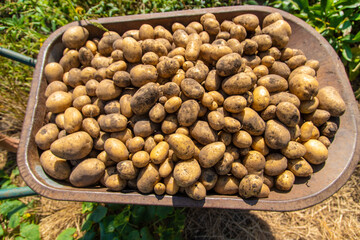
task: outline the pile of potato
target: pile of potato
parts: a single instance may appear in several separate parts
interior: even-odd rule
[[[131,30],[121,34],[111,31],[105,32],[101,38],[88,39],[89,33],[85,28],[78,26],[68,28],[61,38],[65,48],[63,56],[58,63],[53,62],[46,65],[44,72],[48,85],[45,92],[47,113],[46,123],[35,136],[35,142],[42,151],[40,161],[46,173],[55,179],[69,181],[74,187],[86,187],[100,183],[112,191],[135,189],[145,194],[153,192],[158,195],[184,192],[193,199],[203,200],[208,192],[229,195],[238,194],[243,198],[268,196],[272,187],[288,192],[292,187],[296,178],[310,177],[313,172],[312,166],[324,163],[328,156],[328,148],[338,128],[338,118],[345,112],[345,104],[338,92],[330,86],[319,89],[316,73],[320,66],[317,60],[307,59],[301,50],[286,47],[291,34],[290,26],[279,13],[273,13],[265,17],[261,25],[257,16],[250,14],[242,14],[229,21],[218,22],[214,14],[208,13],[200,17],[200,22],[192,22],[186,26],[177,22],[172,25],[172,32],[161,26],[142,25],[139,30]]]

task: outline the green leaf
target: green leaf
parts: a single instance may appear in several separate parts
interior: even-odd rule
[[[152,240],[154,239],[148,227],[143,227],[140,231],[141,239],[148,240]]]
[[[132,223],[137,225],[144,221],[146,216],[146,207],[144,206],[135,205],[132,209],[131,220]]]
[[[360,31],[359,31],[352,40],[355,41],[360,41]]]
[[[93,211],[95,212],[92,212],[90,217],[89,219],[97,223],[99,223],[106,215],[108,209],[105,207],[100,205]]]
[[[173,208],[171,207],[166,207],[158,206],[156,209],[156,215],[160,217],[161,219],[165,218],[173,212]]]
[[[350,49],[349,45],[345,44],[343,44],[342,57],[343,55],[344,59],[350,62],[352,61],[352,56],[351,47]]]
[[[156,211],[156,206],[146,206],[146,216],[147,216],[146,220],[147,222],[151,222],[151,221],[155,220],[156,214],[155,215]]]
[[[0,226],[0,237],[4,235],[4,231],[1,225]]]
[[[91,229],[93,222],[91,220],[87,219],[83,224],[81,228],[81,231],[89,231]]]
[[[128,236],[126,237],[129,239],[134,239],[135,240],[140,239],[140,234],[138,230],[133,230],[135,231],[130,232]]]
[[[321,0],[321,8],[325,13],[326,16],[328,12],[333,4],[333,0]]]
[[[85,213],[93,211],[93,209],[96,204],[91,202],[83,202],[82,205],[82,213]]]
[[[96,233],[92,231],[87,231],[83,237],[82,236],[81,240],[92,240],[96,237]]]
[[[21,209],[27,206],[20,201],[18,200],[9,200],[11,201],[7,201],[1,204],[0,213],[1,214],[7,217],[9,217],[16,212]]]
[[[39,226],[35,224],[22,224],[20,227],[20,235],[26,239],[29,240],[40,240],[40,237]]]
[[[20,214],[14,214],[10,217],[8,227],[11,228],[15,228],[20,225],[20,221],[21,219],[19,215]]]
[[[76,228],[69,228],[67,229],[66,229],[60,233],[56,239],[57,240],[70,240],[74,239],[73,236],[73,235],[76,231]]]
[[[309,8],[309,4],[308,0],[295,0],[295,2],[297,2],[301,9],[306,10]]]
[[[20,236],[18,236],[14,239],[17,240],[25,240],[27,239]]]

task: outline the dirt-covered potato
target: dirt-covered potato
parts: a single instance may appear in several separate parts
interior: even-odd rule
[[[112,113],[114,114],[109,114],[102,117],[98,120],[99,125],[102,131],[111,132],[116,132],[121,131],[126,129],[127,123],[127,119],[126,117],[122,115],[117,113]]]
[[[75,26],[68,28],[64,33],[62,37],[62,42],[65,46],[66,47],[72,49],[77,49],[83,46],[86,42],[88,38],[89,34],[88,30],[86,28],[79,26]]]
[[[50,149],[52,153],[58,157],[63,158],[67,160],[75,160],[80,159],[85,157],[91,152],[93,145],[93,140],[89,134],[83,131],[79,131],[68,135],[56,140],[51,144]]]
[[[199,157],[199,161],[200,165],[204,168],[209,168],[213,166],[215,166],[215,164],[223,158],[226,148],[225,144],[221,142],[215,142],[207,145],[200,150]]]
[[[256,111],[261,111],[265,109],[269,105],[270,101],[270,95],[268,90],[263,86],[259,86],[255,88],[253,92],[253,101],[250,107]]]
[[[179,158],[184,160],[189,159],[193,157],[195,152],[195,146],[193,141],[187,136],[183,134],[180,134],[176,133],[171,135],[170,136],[167,140],[168,143],[170,147],[174,152],[175,155]]]
[[[141,87],[147,83],[152,82],[156,82],[158,77],[158,73],[156,67],[155,67],[152,65],[141,65],[141,64],[134,67],[130,70],[130,74],[131,84],[136,87]]]
[[[265,139],[261,136],[255,136],[252,141],[251,148],[256,151],[260,152],[263,156],[266,156],[269,152],[269,148],[267,146],[265,142]]]
[[[147,83],[139,89],[136,92],[133,96],[130,101],[130,105],[132,110],[135,114],[140,115],[147,113],[160,97],[160,91],[158,86],[154,83]]]
[[[287,169],[288,163],[287,158],[283,155],[279,153],[271,153],[266,156],[266,161],[264,170],[265,174],[269,175],[270,176],[277,176],[279,175]]]
[[[69,178],[71,171],[71,169],[69,163],[64,159],[58,157],[53,154],[50,150],[45,150],[40,156],[40,163],[46,173],[50,176],[56,179],[61,180],[65,180]]]
[[[218,175],[224,175],[228,174],[231,170],[232,166],[233,161],[234,163],[234,158],[232,154],[228,152],[225,152],[223,158],[218,161],[214,167],[215,170]]]
[[[185,191],[187,195],[191,198],[195,200],[203,200],[206,196],[206,190],[204,186],[201,182],[196,182],[191,185],[185,188]]]
[[[179,110],[177,115],[177,119],[180,125],[183,126],[188,127],[192,125],[196,120],[200,110],[200,107],[197,101],[191,99],[184,102],[182,104]]]
[[[64,70],[62,66],[59,63],[53,62],[49,63],[45,66],[44,72],[47,82],[50,83],[54,81],[61,81],[63,78]]]
[[[76,132],[81,129],[83,118],[81,112],[77,109],[73,107],[69,107],[71,108],[66,109],[64,113],[64,129],[65,129],[67,133],[72,133]]]
[[[290,25],[285,21],[283,20],[278,20],[268,25],[262,29],[262,33],[267,34],[271,37],[273,45],[274,46],[280,48],[284,48],[287,44],[292,33]]]
[[[274,74],[270,74],[260,78],[257,82],[258,86],[262,86],[266,88],[270,93],[276,92],[285,91],[288,89],[288,83],[286,79],[278,75]]]
[[[201,174],[199,180],[202,183],[206,190],[211,190],[215,185],[218,179],[218,176],[216,172],[211,168],[201,169]]]
[[[241,148],[247,148],[251,146],[252,142],[252,138],[250,134],[246,131],[241,130],[233,134],[232,141],[232,142],[236,147]]]
[[[124,57],[128,62],[133,63],[139,62],[141,61],[142,53],[142,49],[140,43],[135,40],[134,38],[130,37],[125,37],[122,41],[122,48],[121,50],[123,51]]]
[[[232,176],[225,175],[223,176],[219,176],[214,188],[213,188],[216,193],[224,195],[232,195],[236,194],[239,190],[239,180],[236,178]]]
[[[286,92],[277,92],[279,93],[275,93],[271,94],[270,99],[270,105],[277,105],[282,102],[288,102],[294,104],[298,109],[302,102],[300,102],[300,101],[296,95]]]
[[[241,66],[241,58],[240,54],[236,53],[231,53],[222,57],[217,61],[216,66],[217,74],[222,77],[224,77],[232,75],[238,72],[238,71]]]
[[[249,151],[245,156],[243,160],[243,164],[247,170],[249,174],[254,174],[258,172],[263,170],[265,165],[265,159],[263,155],[259,152],[255,151],[251,150],[253,151]]]
[[[150,160],[155,164],[161,164],[165,161],[168,156],[169,149],[169,145],[167,142],[163,141],[161,141],[154,147],[150,153]]]
[[[45,104],[48,111],[54,113],[59,113],[63,112],[72,105],[72,94],[67,92],[59,91],[55,91],[57,92],[53,92],[47,99]]]
[[[253,174],[248,174],[250,175],[245,176],[240,182],[238,190],[241,197],[246,198],[255,197],[259,195],[260,194],[263,183],[263,182],[262,178],[258,176]]]
[[[183,79],[180,86],[183,94],[189,98],[194,99],[201,99],[204,94],[205,90],[204,89],[196,80],[190,78],[187,78]]]
[[[294,94],[301,100],[310,100],[317,95],[317,94],[319,90],[319,84],[317,80],[313,77],[309,75],[305,74],[298,74],[289,80],[289,88],[290,92]]]
[[[293,173],[291,171],[287,170],[285,170],[285,171],[276,177],[275,184],[276,188],[283,191],[288,191],[292,188],[295,181],[295,177]]]
[[[217,137],[216,133],[209,125],[206,121],[197,121],[197,122],[193,124],[190,128],[190,133],[191,137],[201,144],[206,145],[213,142],[217,141]]]
[[[297,177],[308,177],[313,174],[313,169],[309,163],[303,158],[296,158],[298,159],[293,159],[289,161],[288,162],[288,169]]]
[[[104,180],[104,185],[109,189],[107,190],[114,191],[119,191],[123,190],[126,186],[127,185],[127,181],[121,178],[119,174],[115,173],[107,177],[105,181]]]
[[[318,98],[319,102],[319,109],[322,109],[327,111],[334,117],[338,117],[344,114],[346,107],[345,103],[340,95],[335,88],[331,86],[329,86],[321,88],[316,96]]]
[[[160,180],[161,179],[158,171],[158,167],[154,164],[150,162],[147,166],[141,169],[138,175],[136,184],[137,188],[141,193],[145,193],[146,194],[152,192],[154,187]]]
[[[294,141],[290,141],[286,147],[282,149],[281,148],[281,153],[287,157],[287,158],[291,159],[295,159],[300,158],[304,156],[306,152],[306,148],[301,143]]]
[[[67,92],[68,89],[67,88],[66,84],[65,84],[61,81],[53,80],[47,87],[44,94],[47,99],[52,93],[59,91],[66,92]]]
[[[126,141],[125,144],[128,150],[132,153],[134,153],[142,150],[145,144],[145,142],[143,138],[138,136],[131,138]]]
[[[138,168],[142,168],[146,166],[149,163],[150,159],[149,153],[145,151],[139,151],[135,153],[134,153],[131,159],[132,161],[134,166]]]
[[[300,113],[297,107],[293,104],[289,102],[280,102],[277,106],[276,115],[279,120],[287,126],[290,127],[294,127],[299,123],[300,119]]]
[[[189,160],[185,160],[177,163],[174,168],[173,173],[174,179],[178,186],[183,187],[187,187],[191,185],[196,182],[199,178],[201,174],[201,169],[199,164],[197,160],[195,159],[191,159]]]
[[[118,162],[126,160],[128,160],[129,155],[129,151],[128,150],[123,142],[115,138],[109,138],[105,141],[104,145],[104,149],[105,151],[113,161]]]
[[[48,123],[41,128],[39,130],[36,134],[35,137],[35,142],[40,149],[44,150],[48,150],[53,142],[58,138],[59,130],[56,124],[52,123]]]
[[[234,23],[242,25],[247,31],[255,31],[255,30],[259,25],[259,20],[257,16],[253,14],[243,14],[234,18],[233,21]]]
[[[227,78],[222,81],[222,83],[221,87],[224,92],[229,95],[234,95],[243,94],[249,90],[253,87],[253,83],[251,77],[247,74],[243,72],[236,74]]]
[[[237,114],[232,115],[241,122],[242,126],[242,128],[252,135],[257,136],[261,135],[264,133],[265,129],[265,123],[261,117],[259,116],[257,112],[252,109],[248,107],[246,107],[243,111]]]
[[[268,146],[273,149],[281,149],[285,148],[291,139],[291,136],[289,130],[280,122],[276,120],[268,120],[266,124],[265,134],[264,135],[265,141]]]
[[[125,180],[129,180],[134,179],[137,177],[139,171],[138,170],[134,165],[132,161],[130,160],[125,160],[119,162],[116,167],[120,177]]]
[[[223,103],[223,106],[225,110],[231,113],[238,113],[242,112],[245,108],[247,104],[247,103],[246,99],[242,96],[238,95],[233,95],[235,96],[230,96],[225,99]]]
[[[86,159],[77,165],[72,171],[69,177],[69,180],[72,185],[76,187],[86,187],[92,185],[96,183],[101,179],[105,172],[105,164],[101,161],[95,158],[88,158],[90,159]]]
[[[330,119],[331,115],[328,111],[319,109],[316,109],[315,111],[309,114],[303,115],[304,120],[308,121],[312,121],[314,125],[318,127],[322,125]]]

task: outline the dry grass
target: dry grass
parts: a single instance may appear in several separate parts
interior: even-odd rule
[[[328,199],[321,203],[309,208],[302,210],[290,212],[274,212],[252,211],[227,210],[215,209],[193,209],[188,212],[185,230],[185,238],[198,240],[203,239],[360,239],[360,188],[358,183],[360,182],[360,164],[358,166],[351,178],[338,192]]]

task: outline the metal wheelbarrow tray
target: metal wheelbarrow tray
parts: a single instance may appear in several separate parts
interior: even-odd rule
[[[261,22],[265,16],[275,11],[280,12],[286,21],[291,25],[293,33],[287,46],[301,49],[308,59],[317,59],[321,65],[317,76],[321,87],[328,85],[334,86],[340,93],[347,105],[346,113],[340,117],[339,129],[329,150],[329,157],[325,164],[314,167],[314,173],[310,179],[302,179],[298,178],[290,192],[271,191],[269,197],[264,199],[251,199],[245,200],[237,196],[209,195],[202,201],[195,201],[184,195],[168,196],[157,196],[153,194],[144,195],[134,191],[110,192],[101,187],[81,188],[75,188],[67,183],[50,179],[43,170],[39,161],[39,152],[34,140],[34,136],[43,125],[45,113],[45,99],[44,94],[47,84],[43,72],[45,65],[50,62],[59,61],[64,47],[61,43],[61,37],[65,30],[71,26],[81,25],[88,29],[90,34],[89,38],[102,35],[103,31],[86,21],[74,22],[60,28],[50,35],[43,45],[38,56],[23,126],[17,160],[21,175],[30,188],[41,195],[50,198],[60,200],[86,201],[110,203],[156,205],[183,207],[229,208],[236,209],[259,210],[289,211],[305,208],[321,202],[335,193],[349,178],[357,164],[360,149],[358,132],[359,118],[358,107],[343,65],[335,52],[327,41],[310,26],[298,18],[286,12],[263,6],[235,6],[227,7],[172,12],[99,19],[95,21],[102,24],[109,30],[116,31],[121,34],[130,29],[138,29],[144,22],[153,26],[162,25],[170,30],[173,22],[180,22],[185,25],[193,21],[199,21],[201,15],[207,12],[213,12],[221,23],[225,19],[230,20],[239,14],[250,13],[257,15]]]

